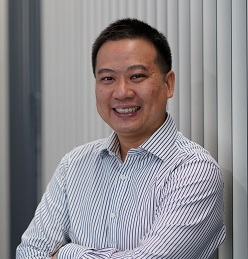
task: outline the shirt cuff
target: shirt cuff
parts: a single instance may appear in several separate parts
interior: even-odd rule
[[[75,244],[66,244],[66,245],[60,248],[58,253],[57,255],[57,259],[79,259],[83,258],[84,255],[88,252],[92,251],[92,249],[88,248]]]
[[[57,255],[57,259],[78,259],[97,258],[111,258],[111,256],[118,251],[114,248],[103,248],[98,250],[96,249],[84,247],[80,245],[69,243],[59,249],[59,251]]]

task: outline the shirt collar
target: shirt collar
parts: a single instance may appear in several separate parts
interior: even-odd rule
[[[173,147],[175,143],[177,135],[177,129],[175,123],[173,119],[169,113],[167,113],[167,117],[166,120],[156,132],[141,145],[141,149],[142,148],[153,154],[158,157],[164,160],[165,159],[167,158],[169,153],[173,150]]]
[[[177,133],[177,129],[175,123],[173,119],[169,113],[167,113],[167,117],[166,120],[157,131],[153,133],[153,135],[146,140],[138,149],[141,149],[153,154],[158,157],[162,159],[164,159],[168,156],[168,152],[170,152],[171,151],[176,139]],[[108,154],[118,156],[116,155],[120,155],[120,146],[117,134],[113,131],[112,133],[106,140],[103,144],[101,149],[100,152],[101,156]]]
[[[114,155],[119,155],[120,151],[120,145],[118,137],[116,133],[114,132],[111,133],[111,134],[106,140],[103,144],[101,150],[100,148],[100,152],[101,156],[103,156],[107,154]]]

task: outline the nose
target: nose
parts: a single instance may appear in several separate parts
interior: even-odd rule
[[[128,81],[124,79],[122,79],[117,82],[116,83],[113,93],[113,98],[118,99],[120,99],[133,98],[135,94],[132,88],[132,87]]]

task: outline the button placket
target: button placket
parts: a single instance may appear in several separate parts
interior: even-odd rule
[[[125,181],[127,177],[126,176],[125,174],[121,174],[120,177],[121,180],[124,181]]]
[[[120,212],[124,195],[128,186],[128,177],[126,173],[128,170],[126,165],[125,163],[120,165],[119,170],[117,173],[117,176],[113,186],[114,190],[112,193],[112,203],[110,207],[109,220],[109,234],[108,238],[109,246],[115,247],[117,243],[116,236],[117,238],[117,227],[118,219]]]
[[[112,219],[116,219],[117,216],[115,212],[111,212],[110,215],[111,220]]]

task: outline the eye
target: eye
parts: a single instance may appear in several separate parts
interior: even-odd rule
[[[109,76],[104,76],[106,77],[103,77],[100,79],[103,84],[109,84],[113,83],[115,79],[113,77]]]
[[[139,78],[144,77],[146,75],[140,74],[136,74],[131,77],[132,78],[136,79]]]
[[[109,81],[114,80],[113,77],[104,77],[103,76],[102,81]]]
[[[144,74],[136,74],[132,75],[130,79],[136,82],[140,82],[141,81],[145,78],[146,78],[146,75]]]

